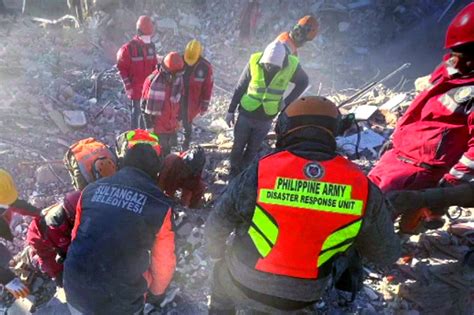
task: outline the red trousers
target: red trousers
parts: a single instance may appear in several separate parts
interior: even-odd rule
[[[446,169],[438,168],[428,169],[405,162],[400,160],[398,155],[393,149],[385,153],[375,167],[371,171],[368,176],[370,180],[380,188],[384,193],[396,190],[417,190],[435,187],[446,172]]]

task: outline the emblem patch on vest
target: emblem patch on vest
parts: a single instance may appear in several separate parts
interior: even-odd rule
[[[201,78],[204,77],[204,71],[202,70],[198,70],[197,73],[197,77]]]
[[[148,55],[154,55],[155,51],[153,47],[149,47],[148,50]]]
[[[318,179],[324,176],[324,169],[319,163],[315,162],[310,162],[304,166],[304,173],[307,178],[310,179],[314,179],[312,180]]]

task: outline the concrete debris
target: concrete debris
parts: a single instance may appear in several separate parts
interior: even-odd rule
[[[35,297],[31,295],[25,298],[16,299],[12,305],[7,311],[7,315],[28,315],[32,314],[33,309],[35,301]]]
[[[24,17],[19,17],[15,28],[0,28],[0,36],[7,44],[0,48],[0,132],[0,157],[2,165],[13,173],[22,196],[41,208],[51,205],[72,189],[68,174],[60,164],[65,151],[73,141],[92,136],[112,145],[116,135],[129,127],[129,103],[114,65],[116,53],[121,44],[133,36],[136,17],[143,12],[158,12],[152,16],[157,31],[153,39],[160,56],[172,50],[182,51],[190,38],[199,38],[204,44],[204,55],[213,63],[216,86],[209,111],[194,121],[195,141],[204,144],[208,158],[203,177],[210,187],[206,195],[206,207],[202,209],[184,209],[177,207],[177,271],[160,310],[148,304],[145,314],[207,314],[212,266],[205,245],[203,225],[210,210],[228,184],[229,150],[232,146],[233,132],[224,121],[234,86],[251,53],[261,49],[279,33],[290,29],[297,18],[309,12],[320,14],[322,28],[317,39],[299,49],[301,64],[308,73],[312,86],[308,93],[325,95],[339,104],[357,91],[349,88],[377,80],[373,57],[374,51],[413,26],[416,18],[411,12],[440,12],[446,6],[440,1],[405,1],[402,7],[397,1],[386,3],[368,0],[314,1],[291,1],[292,10],[288,10],[289,1],[279,1],[265,7],[259,18],[255,43],[240,43],[237,34],[241,5],[239,1],[220,1],[196,1],[177,10],[163,1],[148,1],[134,13],[133,8],[109,9],[116,1],[97,7],[97,11],[80,30],[71,29],[74,25],[42,23],[41,27]],[[308,313],[341,314],[470,314],[466,300],[472,286],[472,276],[458,265],[473,242],[472,212],[464,212],[457,224],[446,225],[441,232],[408,237],[403,248],[412,257],[409,262],[383,269],[367,264],[365,272],[368,276],[354,303],[341,305],[336,293],[331,289]],[[354,161],[365,171],[369,171],[377,159],[378,148],[389,138],[395,124],[415,95],[430,86],[426,76],[415,81],[416,90],[412,90],[410,81],[403,79],[396,85],[376,85],[373,91],[351,103],[346,109],[362,121],[359,148],[360,158]],[[68,314],[63,292],[37,270],[32,271],[24,266],[35,266],[34,260],[21,263],[26,231],[31,218],[15,216],[12,227],[16,240],[6,245],[15,255],[15,272],[29,281],[35,298],[27,303],[34,304],[38,314]],[[338,139],[340,153],[354,158],[357,141],[356,129],[351,127],[346,136]],[[33,307],[7,298],[0,293],[0,315],[7,309],[9,314],[25,309],[29,312]],[[264,155],[275,142],[270,136],[260,153]],[[0,17],[0,23],[13,23]],[[60,161],[41,165],[45,161]]]
[[[87,124],[87,120],[84,112],[82,111],[63,111],[64,119],[66,124],[72,128],[76,129],[77,128],[81,128],[86,126]],[[110,117],[114,114],[109,114]]]

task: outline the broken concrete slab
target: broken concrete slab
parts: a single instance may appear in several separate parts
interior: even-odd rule
[[[36,184],[40,186],[44,185],[48,185],[54,183],[55,183],[59,180],[57,178],[51,169],[51,167],[47,165],[41,165],[36,171]]]
[[[400,104],[407,98],[407,93],[401,93],[399,94],[394,95],[396,96],[391,97],[389,101],[385,102],[384,104],[379,107],[379,110],[384,111],[391,111],[397,107]]]
[[[378,109],[378,107],[373,105],[363,105],[353,108],[355,109],[351,112],[355,114],[355,119],[359,121],[367,120],[372,117],[372,116]]]
[[[84,111],[76,110],[72,110],[74,111],[63,111],[64,119],[65,123],[70,127],[74,129],[82,128],[86,126],[87,124],[87,119],[85,114]]]

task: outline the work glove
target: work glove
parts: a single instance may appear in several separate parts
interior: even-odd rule
[[[15,278],[7,284],[5,285],[5,289],[11,293],[16,299],[20,298],[24,298],[30,294],[30,292],[27,286],[18,278]]]
[[[230,127],[234,126],[235,122],[235,113],[232,113],[228,112],[225,117],[225,121],[228,126],[229,127]]]
[[[402,190],[400,191],[393,191],[386,194],[386,198],[391,206],[394,208],[396,216],[400,215],[400,214],[405,212],[412,211],[422,208],[424,206],[424,202],[423,197],[420,191],[412,190]]]

